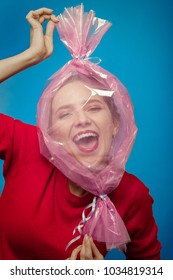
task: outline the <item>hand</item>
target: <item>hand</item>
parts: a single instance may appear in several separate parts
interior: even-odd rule
[[[30,52],[31,56],[32,64],[35,64],[47,58],[52,54],[53,50],[53,33],[55,25],[58,21],[58,20],[54,14],[53,15],[53,10],[46,8],[41,8],[35,11],[31,11],[27,14],[26,18],[28,22],[29,22],[31,26],[30,43],[30,47],[28,51]],[[46,27],[46,31],[44,35],[42,24],[45,20],[49,20],[49,21]]]
[[[53,10],[46,8],[42,8],[34,11],[30,11],[26,17],[31,26],[31,37],[30,48],[12,57],[0,60],[0,83],[17,73],[27,68],[40,62],[48,57],[52,54],[53,50],[53,33],[55,25],[58,21],[55,15],[52,14]],[[42,24],[45,20],[49,20],[46,29],[45,36],[43,32]]]
[[[93,241],[92,237],[85,235],[82,245],[79,246],[75,249],[73,251],[69,259],[67,260],[76,260],[79,253],[80,257],[80,260],[104,260],[104,258],[103,256],[99,251]]]

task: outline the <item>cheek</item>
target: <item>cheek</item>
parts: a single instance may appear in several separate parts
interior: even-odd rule
[[[112,143],[113,137],[114,137],[116,128],[115,127],[113,123],[109,120],[108,120],[103,123],[102,124],[101,130],[102,138],[104,142],[106,147],[109,148],[110,148],[110,147]]]
[[[111,114],[107,114],[107,119],[105,115],[105,129],[106,131],[107,129],[108,135],[109,133],[111,138],[117,134],[119,129],[119,121],[116,119],[113,120],[112,116]],[[107,126],[106,124],[107,122]]]
[[[63,141],[63,142],[67,141],[67,140],[69,136],[70,130],[70,125],[69,127],[68,123],[64,122],[66,123],[62,123],[56,122],[52,127],[52,129],[51,129],[53,133],[52,133],[54,137],[55,140],[59,141]]]
[[[115,128],[115,125],[113,123],[112,118],[108,115],[105,114],[102,118],[101,122],[100,120],[100,125],[101,131],[106,135],[104,136],[109,136],[106,134],[111,134],[111,136],[112,136],[114,128]]]

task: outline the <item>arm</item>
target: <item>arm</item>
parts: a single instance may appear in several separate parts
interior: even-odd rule
[[[126,259],[134,259],[155,260],[160,259],[160,255],[161,245],[158,239],[158,228],[153,215],[153,210],[152,208],[153,200],[149,193],[149,190],[140,182],[141,186],[139,185],[135,195],[135,199],[133,202],[133,204],[129,210],[128,225],[129,232],[131,237],[131,242],[127,246]]]
[[[47,58],[52,54],[53,50],[53,34],[55,23],[59,22],[53,13],[53,10],[46,8],[42,8],[35,11],[30,11],[26,17],[27,20],[31,26],[30,43],[30,47],[23,52],[15,56],[1,60],[0,63],[0,83],[17,73],[29,67],[38,63]],[[43,32],[42,24],[45,20],[49,20],[47,25],[45,35]]]

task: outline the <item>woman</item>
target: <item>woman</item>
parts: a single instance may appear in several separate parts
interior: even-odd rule
[[[92,238],[86,235],[71,244],[66,251],[64,249],[71,238],[72,231],[80,221],[81,213],[93,199],[93,195],[70,181],[56,168],[40,154],[37,132],[35,127],[14,120],[4,115],[0,115],[0,155],[4,162],[4,170],[5,186],[0,201],[0,259],[7,259],[96,259],[103,259],[106,253],[105,245],[98,242],[93,242]],[[63,98],[59,99],[57,93],[52,102],[52,116],[49,122],[51,123],[49,133],[64,146],[66,150],[82,164],[91,167],[103,167],[106,163],[106,156],[110,149],[112,139],[118,132],[119,127],[118,116],[114,119],[111,114],[110,108],[103,97],[98,96],[90,98],[90,90],[79,80],[65,84],[59,91],[63,91]],[[135,176],[125,173],[117,189],[108,195],[115,205],[125,224],[132,241],[127,246],[126,259],[160,259],[160,244],[157,238],[157,227],[152,214],[152,199],[147,188]],[[50,56],[53,50],[53,43],[52,39],[54,24],[58,21],[50,9],[44,8],[27,14],[27,19],[31,25],[31,44],[29,49],[14,57],[0,61],[0,81],[4,80],[18,72],[37,63]],[[69,99],[68,92],[72,85],[82,92],[70,106],[65,103]],[[45,20],[49,20],[45,36],[41,25]],[[105,124],[109,123],[109,127]]]

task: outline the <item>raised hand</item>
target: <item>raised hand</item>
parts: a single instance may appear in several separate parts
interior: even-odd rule
[[[52,54],[53,50],[53,33],[55,24],[59,21],[53,13],[53,10],[46,8],[41,8],[35,11],[31,11],[27,14],[26,18],[31,25],[30,46],[28,49],[14,56],[0,60],[0,82],[4,81],[15,74],[29,67],[38,63],[47,58]],[[45,35],[43,29],[42,24],[45,20],[48,20]]]
[[[79,253],[80,259],[81,260],[104,260],[104,258],[102,254],[99,251],[93,241],[92,237],[85,235],[82,245],[81,245],[74,249],[71,255],[68,259],[69,260],[77,260],[78,255]]]
[[[58,21],[57,17],[53,14],[53,10],[51,9],[45,8],[41,8],[35,11],[31,11],[27,14],[26,18],[29,23],[31,26],[30,44],[30,48],[29,50],[31,55],[32,63],[35,64],[45,59],[51,55],[53,51],[53,33],[55,25]],[[46,31],[44,35],[42,24],[45,20],[49,20],[46,27]]]

